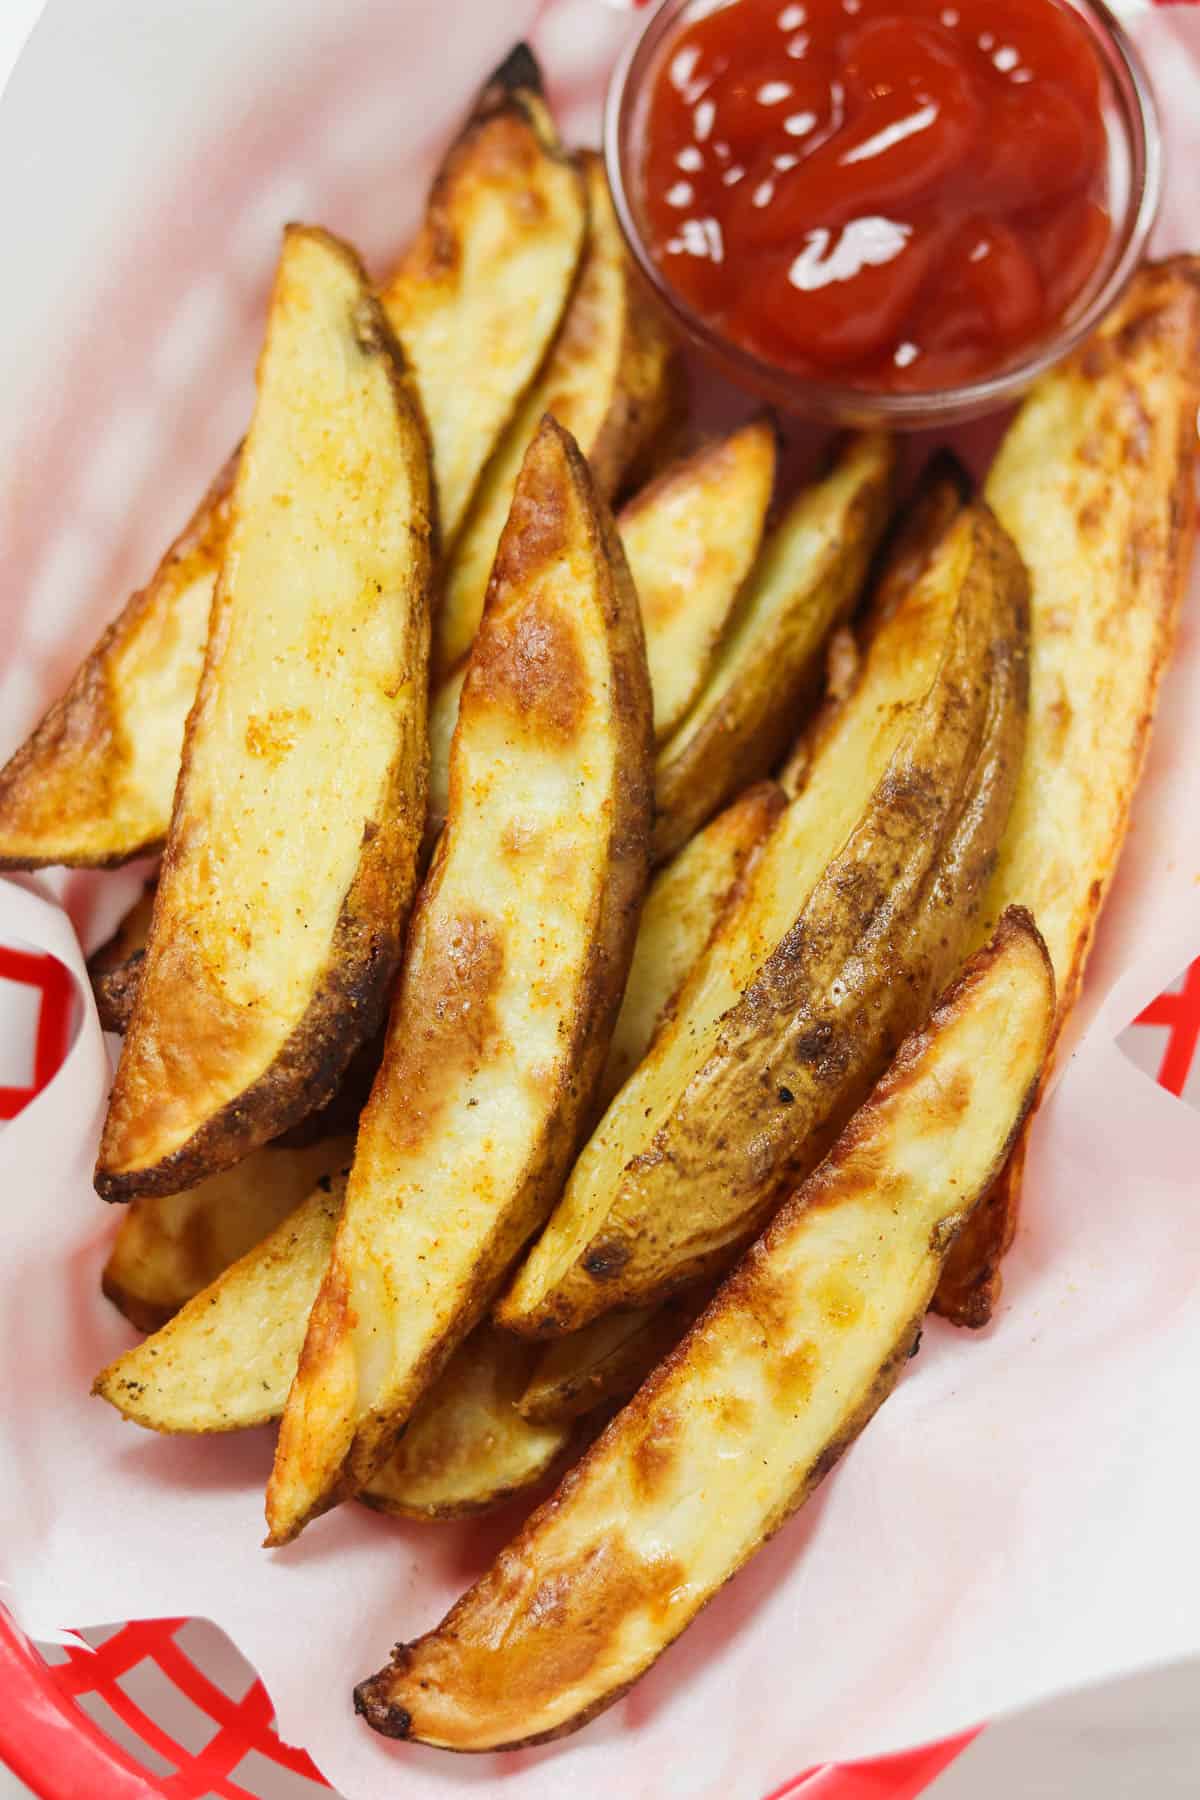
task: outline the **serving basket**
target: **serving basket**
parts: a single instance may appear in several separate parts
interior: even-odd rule
[[[236,107],[181,161],[96,287],[96,336],[69,348],[63,385],[74,379],[70,405],[44,404],[22,449],[23,505],[6,537],[5,637],[0,709],[26,712],[31,695],[52,692],[136,575],[151,565],[156,544],[233,440],[247,411],[248,348],[259,316],[279,223],[296,212],[328,219],[378,260],[401,241],[439,143],[469,83],[515,35],[528,35],[549,69],[565,131],[595,133],[597,89],[621,26],[618,0],[495,1],[471,8],[479,27],[469,42],[450,32],[443,57],[455,99],[430,98],[426,115],[400,130],[388,115],[378,38],[364,28],[327,34],[319,86],[280,88],[266,128],[251,129]],[[0,1758],[44,1800],[220,1795],[228,1800],[293,1800],[330,1791],[307,1754],[280,1741],[268,1692],[222,1634],[204,1620],[156,1619],[89,1627],[61,1645],[33,1644],[0,1606]],[[67,1051],[79,998],[63,965],[18,945],[0,945],[0,1131],[53,1081]],[[1123,1034],[1124,1051],[1170,1091],[1200,1105],[1200,960]],[[971,1734],[900,1755],[800,1772],[762,1800],[912,1800],[971,1742]],[[223,0],[204,24],[230,58],[262,55],[261,15],[303,16],[316,43],[318,0],[262,0],[254,9]],[[70,21],[99,48],[117,0],[86,6],[53,0],[31,48],[46,71],[63,51]],[[129,397],[130,362],[104,333],[105,296],[120,286],[122,317],[137,324],[137,362],[148,378],[136,405]],[[137,167],[128,120],[109,115],[107,155]],[[68,255],[51,179],[43,245],[51,258]],[[4,100],[8,128],[37,119],[28,80]],[[68,881],[64,895],[78,922],[87,909],[86,893]],[[150,62],[130,105],[154,105]],[[194,199],[183,232],[172,205],[183,191]],[[399,155],[403,179],[390,197],[384,184]],[[382,19],[387,9],[364,0],[355,17]],[[211,263],[214,242],[231,248],[217,276]],[[73,164],[69,180],[84,191],[91,176]],[[185,134],[197,114],[166,122]],[[17,294],[12,330],[26,330]],[[77,54],[90,82],[87,44]],[[423,19],[438,9],[413,0]]]
[[[164,1619],[134,1621],[80,1632],[76,1643],[41,1645],[31,1642],[0,1607],[0,1757],[44,1800],[139,1800],[160,1795],[186,1800],[215,1795],[224,1800],[297,1800],[330,1791],[306,1753],[279,1740],[267,1691],[220,1631],[200,1620]],[[71,977],[55,959],[0,944],[0,1076],[0,1119],[14,1117],[52,1081],[68,1048],[73,1000]],[[1200,961],[1146,1009],[1120,1040],[1128,1055],[1172,1093],[1200,1107],[1200,965]],[[914,1800],[972,1739],[971,1735],[856,1765],[811,1768],[771,1791],[763,1800]]]

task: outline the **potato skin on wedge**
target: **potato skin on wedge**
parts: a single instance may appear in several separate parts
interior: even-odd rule
[[[526,451],[548,413],[571,435],[588,461],[599,494],[607,502],[675,416],[679,400],[677,354],[659,316],[643,295],[614,212],[601,157],[589,152],[580,157],[588,196],[589,232],[574,290],[548,358],[485,467],[460,533],[448,556],[434,629],[433,676],[440,685],[470,650],[483,610],[492,565]],[[470,345],[462,401],[470,417],[477,348]]]
[[[415,914],[381,1070],[362,1121],[343,1220],[316,1303],[283,1424],[266,1504],[271,1543],[287,1542],[314,1515],[371,1480],[419,1400],[486,1309],[515,1256],[551,1208],[590,1110],[627,973],[647,876],[652,740],[651,707],[639,611],[614,526],[573,441],[548,417],[527,453],[489,587],[488,605],[468,669],[451,757],[449,818]]]
[[[647,1058],[622,1090],[579,1158],[560,1204],[497,1309],[499,1323],[523,1334],[561,1335],[615,1306],[645,1305],[719,1271],[766,1220],[784,1187],[806,1176],[967,949],[1015,786],[1026,715],[1027,585],[1014,549],[985,507],[966,508],[869,657],[854,704],[846,704],[801,793],[782,815],[746,885]],[[936,656],[936,673],[922,693],[920,666]]]
[[[1048,1043],[1054,1000],[1050,962],[1029,916],[1014,908],[894,1062],[824,1162],[786,1204],[690,1332],[438,1628],[393,1652],[390,1665],[355,1689],[356,1709],[381,1733],[464,1752],[541,1742],[577,1728],[626,1692],[722,1586],[811,1494],[885,1399],[905,1366],[949,1244],[1002,1160],[1032,1098]]]
[[[0,868],[27,869],[58,865],[112,867],[158,849],[167,834],[186,721],[201,673],[212,599],[224,551],[236,457],[226,465],[178,538],[172,543],[147,586],[133,595],[78,669],[70,685],[0,773]]]
[[[645,1055],[726,910],[734,903],[756,855],[787,803],[781,787],[764,780],[738,797],[654,876],[647,893],[630,970],[598,1094],[598,1104],[605,1108]]]
[[[200,689],[188,724],[183,765],[141,979],[105,1122],[95,1184],[105,1199],[177,1191],[233,1164],[327,1100],[349,1059],[379,1024],[399,957],[423,829],[427,769],[426,692],[432,559],[428,452],[394,341],[354,254],[321,231],[289,227],[274,288],[254,419],[239,463],[229,534]]]
[[[1194,473],[1200,388],[1200,260],[1181,258],[1143,268],[1095,337],[1035,386],[1000,448],[985,488],[988,499],[1020,550],[1031,576],[1031,685],[1029,731],[1021,778],[986,908],[989,921],[1011,902],[1034,910],[1053,962],[1059,990],[1058,1032],[1077,998],[1097,919],[1120,854],[1191,562],[1196,512]],[[935,1310],[959,1324],[980,1328],[990,1320],[1000,1289],[1000,1263],[1016,1232],[1025,1140],[957,1243],[939,1285]]]
[[[849,438],[841,446],[827,475],[799,494],[765,542],[701,688],[681,722],[660,747],[656,765],[655,861],[665,860],[692,836],[730,795],[774,769],[802,724],[803,710],[816,695],[822,673],[826,641],[856,602],[887,519],[894,488],[897,452],[890,438],[875,432]]]
[[[487,457],[542,362],[569,297],[587,230],[588,199],[580,169],[563,148],[545,101],[540,70],[530,48],[520,43],[489,78],[435,178],[418,235],[381,291],[380,299],[412,369],[430,433],[440,531],[444,547],[454,543]]]

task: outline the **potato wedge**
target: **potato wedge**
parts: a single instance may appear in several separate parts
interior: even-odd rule
[[[694,834],[732,793],[770,772],[797,734],[805,705],[814,697],[821,677],[826,639],[854,604],[887,521],[896,470],[895,445],[880,433],[848,438],[828,475],[801,493],[770,536],[745,588],[703,687],[684,719],[660,747],[655,772],[656,799],[655,860],[664,861]]]
[[[614,527],[573,440],[548,417],[527,452],[489,587],[487,611],[472,652],[452,749],[449,818],[416,910],[384,1058],[360,1131],[345,1212],[316,1303],[285,1415],[266,1502],[271,1543],[285,1542],[331,1502],[364,1486],[389,1454],[414,1406],[485,1311],[519,1249],[549,1213],[590,1110],[627,973],[647,875],[652,741],[651,702],[637,602]]]
[[[717,636],[741,588],[760,539],[775,468],[775,433],[763,418],[669,466],[621,511],[617,523],[641,606],[657,728],[661,733],[663,708],[676,709],[684,692],[694,698],[715,650]],[[431,847],[447,815],[449,752],[465,671],[465,663],[436,686],[430,708],[430,794],[428,840]]]
[[[437,1629],[393,1651],[390,1665],[355,1689],[355,1707],[378,1732],[453,1749],[479,1751],[541,1741],[577,1728],[621,1695],[681,1632],[712,1596],[812,1493],[891,1391],[911,1351],[948,1246],[1006,1152],[1032,1095],[1045,1054],[1054,1004],[1050,961],[1029,916],[1014,909],[897,1059],[820,1168],[796,1192],[684,1340]]]
[[[1032,586],[1031,692],[1029,737],[1017,795],[988,901],[989,919],[1013,901],[1033,908],[1046,940],[1059,986],[1059,1030],[1077,996],[1096,924],[1122,845],[1191,560],[1195,526],[1194,470],[1200,387],[1200,261],[1185,258],[1143,268],[1099,332],[1066,363],[1042,378],[1009,430],[987,482],[986,494],[1029,566]],[[952,1252],[938,1290],[937,1310],[960,1324],[981,1327],[990,1319],[1000,1288],[999,1264],[1015,1232],[1023,1161],[1022,1145]]]
[[[358,1496],[374,1509],[400,1517],[433,1520],[465,1517],[491,1509],[542,1480],[567,1451],[573,1436],[570,1422],[542,1424],[526,1419],[516,1407],[537,1351],[484,1323],[468,1337],[448,1363],[440,1378],[418,1404],[392,1456]]]
[[[333,1243],[344,1197],[351,1143],[341,1142],[341,1162],[255,1245],[244,1252],[154,1335],[119,1358],[98,1376],[93,1389],[132,1422],[161,1433],[193,1435],[250,1428],[280,1418],[298,1361],[308,1317]],[[450,1518],[486,1510],[541,1480],[571,1443],[571,1425],[527,1422],[515,1408],[537,1354],[534,1348],[484,1326],[467,1340],[420,1404],[397,1450],[362,1497],[378,1510],[413,1518]],[[227,1188],[222,1195],[208,1194],[209,1222],[216,1227],[205,1255],[230,1247],[238,1226]],[[287,1153],[271,1151],[249,1161],[287,1163]],[[170,1208],[195,1197],[189,1194],[147,1204]],[[171,1274],[177,1288],[194,1266],[185,1262]],[[247,1212],[252,1215],[261,1195],[246,1194]],[[249,1163],[206,1187],[242,1176]],[[144,1322],[122,1303],[135,1325]]]
[[[567,304],[587,231],[588,200],[580,170],[563,149],[545,101],[540,69],[529,47],[520,43],[489,79],[433,183],[422,227],[379,297],[410,362],[429,428],[443,547],[452,545],[489,454],[537,372]]]
[[[852,624],[834,630],[826,648],[825,689],[822,705],[794,745],[779,773],[779,783],[791,797],[801,790],[818,743],[828,734],[839,707],[847,700],[861,678],[864,650],[923,574],[937,546],[972,493],[970,474],[952,453],[944,449],[931,456],[909,497],[893,520],[877,555],[865,605]]]
[[[548,1344],[540,1355],[516,1406],[529,1422],[545,1425],[564,1425],[591,1412],[605,1403],[622,1402],[632,1396],[651,1371],[676,1344],[711,1300],[714,1290],[712,1284],[703,1284],[656,1307],[605,1313],[577,1332]]]
[[[547,363],[523,401],[485,469],[458,538],[449,555],[434,629],[433,674],[439,685],[468,654],[481,619],[490,573],[526,452],[545,415],[550,414],[573,436],[588,461],[601,498],[610,499],[633,464],[660,432],[677,402],[676,355],[659,317],[642,294],[615,215],[601,158],[589,152],[581,158],[588,192],[590,229],[577,284]],[[463,404],[470,418],[473,377],[481,352],[469,342],[463,352],[469,371],[463,382]]]
[[[786,796],[774,782],[758,783],[736,799],[666,865],[650,884],[641,916],[632,962],[597,1098],[600,1107],[606,1107],[643,1058],[745,876],[746,869],[784,808]]]
[[[131,1016],[150,928],[157,878],[149,881],[110,937],[88,958],[87,969],[102,1029],[124,1034]]]
[[[758,552],[775,479],[776,437],[770,418],[759,417],[726,438],[705,444],[641,490],[618,514],[618,527],[641,604],[655,712],[656,739],[666,738],[695,702],[735,604]]]
[[[353,1149],[353,1137],[325,1139],[302,1148],[265,1147],[235,1167],[179,1194],[138,1198],[124,1210],[102,1274],[102,1291],[138,1329],[154,1332],[292,1214],[321,1178],[348,1165]]]
[[[354,1052],[377,1029],[399,957],[424,823],[426,788],[426,692],[431,574],[430,477],[427,451],[395,345],[354,254],[321,231],[291,226],[285,236],[259,372],[259,397],[236,480],[227,553],[216,594],[205,668],[188,728],[181,776],[139,988],[105,1120],[95,1184],[105,1199],[178,1191],[236,1162],[325,1102]]]
[[[37,868],[57,864],[110,867],[156,850],[167,835],[187,716],[200,678],[213,593],[224,550],[236,458],[228,463],[158,567],[147,587],[135,593],[78,669],[70,685],[0,773],[0,868]]]
[[[520,1333],[561,1335],[615,1306],[644,1305],[718,1271],[768,1217],[782,1187],[807,1175],[966,949],[1015,784],[1025,719],[1027,610],[1025,578],[1014,549],[984,506],[966,508],[922,578],[875,641],[864,676],[802,788],[771,834],[739,902],[722,925],[651,1052],[621,1091],[577,1162],[560,1204],[496,1311],[499,1323]],[[921,679],[937,645],[943,650],[931,681]],[[894,667],[906,644],[911,655],[903,673]]]
[[[271,1232],[189,1301],[150,1337],[124,1353],[98,1375],[92,1389],[133,1423],[164,1434],[202,1434],[243,1429],[280,1418],[303,1344],[308,1315],[326,1265],[343,1205],[348,1169],[345,1165],[325,1177]]]
[[[385,310],[412,361],[432,445],[443,540],[455,533],[482,466],[545,355],[571,288],[585,235],[587,207],[583,178],[563,149],[547,110],[536,60],[520,45],[492,76],[434,180],[422,229],[382,294]],[[133,596],[81,666],[69,688],[0,773],[0,867],[111,866],[151,852],[166,839],[187,720],[202,670],[212,598],[224,550],[236,454],[164,557],[147,588]]]

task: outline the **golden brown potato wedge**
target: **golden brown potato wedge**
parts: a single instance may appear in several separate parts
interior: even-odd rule
[[[733,609],[758,552],[775,479],[776,441],[772,421],[762,416],[723,439],[706,444],[645,487],[620,511],[617,523],[641,605],[655,711],[656,739],[666,738],[695,702]]]
[[[747,872],[748,865],[783,810],[786,796],[774,782],[756,783],[699,832],[651,882],[642,911],[632,962],[597,1098],[599,1106],[606,1107],[643,1058]]]
[[[854,604],[888,517],[896,467],[895,445],[879,433],[847,439],[827,476],[801,493],[772,532],[743,592],[701,691],[685,717],[659,749],[655,775],[656,799],[655,859],[661,861],[675,853],[730,795],[773,769],[800,728],[804,706],[814,697],[820,680],[826,641]]]
[[[615,528],[573,440],[548,417],[526,455],[489,586],[487,610],[472,651],[451,754],[449,818],[416,909],[383,1063],[362,1123],[342,1222],[312,1315],[283,1423],[266,1502],[271,1543],[285,1542],[331,1502],[364,1486],[388,1455],[413,1408],[486,1309],[515,1256],[551,1208],[591,1107],[629,965],[648,868],[652,719],[640,617]]]
[[[379,1024],[400,952],[424,823],[426,788],[426,691],[431,573],[430,468],[421,427],[401,375],[398,351],[353,253],[319,230],[289,227],[273,292],[255,416],[239,463],[228,542],[197,701],[189,719],[182,770],[139,988],[105,1121],[95,1184],[106,1199],[179,1191],[232,1164],[324,1103],[350,1058]]]
[[[852,625],[837,628],[830,637],[826,651],[824,702],[796,741],[779,773],[779,783],[791,797],[800,791],[817,746],[828,733],[839,707],[848,699],[860,679],[865,648],[923,574],[937,546],[972,493],[971,480],[965,468],[951,452],[942,449],[929,459],[914,489],[894,519],[877,554],[866,603]]]
[[[101,1025],[106,1031],[125,1033],[130,1018],[150,929],[156,883],[156,878],[147,883],[114,932],[89,958],[87,968]]]
[[[573,1435],[570,1422],[542,1424],[525,1418],[517,1407],[536,1353],[532,1348],[484,1323],[467,1338],[416,1408],[392,1456],[358,1496],[374,1509],[400,1517],[434,1520],[462,1517],[490,1510],[543,1479],[569,1448]]]
[[[517,1403],[521,1414],[532,1423],[562,1426],[591,1412],[605,1403],[623,1402],[634,1393],[649,1373],[677,1343],[713,1297],[713,1284],[703,1284],[654,1308],[605,1313],[580,1330],[545,1346]]]
[[[1044,948],[1028,915],[1014,909],[895,1061],[820,1168],[796,1192],[684,1340],[437,1629],[393,1651],[390,1665],[355,1689],[356,1707],[376,1731],[452,1749],[478,1751],[541,1741],[575,1729],[622,1694],[816,1487],[886,1398],[910,1354],[948,1246],[1006,1152],[1033,1093],[1045,1054],[1053,1010],[1053,978]]]
[[[1030,731],[1020,783],[988,901],[989,919],[1012,901],[1030,906],[1044,934],[1059,985],[1059,1029],[1077,997],[1098,914],[1119,856],[1191,561],[1195,522],[1194,472],[1200,387],[1200,261],[1185,258],[1143,268],[1099,332],[1066,363],[1042,378],[1009,430],[987,482],[987,497],[1016,543],[1032,576]],[[1023,1161],[1022,1145],[956,1245],[939,1286],[936,1310],[962,1325],[982,1326],[990,1319],[1000,1288],[999,1264],[1015,1232]]]
[[[485,462],[542,362],[567,303],[587,230],[588,199],[578,166],[564,151],[544,98],[540,70],[529,48],[521,43],[490,77],[437,175],[417,237],[380,293],[384,309],[412,367],[430,433],[440,528],[445,548],[454,542]]]
[[[611,499],[629,470],[662,429],[677,401],[675,354],[662,324],[641,291],[614,213],[601,158],[589,153],[582,158],[588,193],[590,229],[577,283],[549,358],[509,425],[484,471],[456,543],[449,554],[434,632],[433,673],[439,685],[468,654],[481,618],[491,569],[527,448],[548,413],[571,434],[586,457],[601,498]],[[472,406],[472,378],[480,354],[474,345],[463,346],[469,372],[463,382],[463,405],[469,420]]]
[[[919,581],[873,643],[862,681],[813,763],[807,782],[768,838],[741,898],[721,926],[650,1053],[615,1099],[575,1166],[562,1201],[496,1311],[500,1324],[522,1333],[560,1335],[615,1306],[643,1305],[719,1270],[768,1216],[783,1186],[807,1175],[966,949],[1015,786],[1025,720],[1027,609],[1025,576],[1011,544],[984,506],[966,508]]]
[[[520,45],[491,78],[434,180],[422,229],[382,294],[384,306],[412,361],[431,441],[443,537],[456,531],[479,472],[545,354],[571,288],[585,233],[587,206],[583,178],[563,149],[546,108],[536,61]],[[134,595],[79,669],[69,689],[0,773],[0,867],[119,864],[157,848],[167,835],[187,718],[203,666],[211,603],[225,543],[236,456],[229,463],[143,591]]]
[[[236,1166],[180,1194],[138,1198],[124,1211],[102,1275],[103,1292],[136,1327],[149,1332],[157,1330],[181,1308],[278,1227],[312,1191],[319,1180],[348,1164],[354,1146],[352,1137],[315,1142],[303,1148],[265,1147]]]
[[[177,540],[171,545],[147,587],[135,593],[83,662],[69,686],[0,773],[0,868],[35,868],[54,864],[113,866],[153,851],[166,839],[186,723],[201,672],[212,598],[224,549],[236,459],[231,459]]]
[[[162,1434],[198,1434],[236,1430],[272,1421],[281,1415],[302,1347],[308,1315],[328,1259],[343,1204],[348,1169],[345,1165],[322,1180],[273,1230],[194,1297],[149,1338],[124,1353],[98,1375],[92,1391],[110,1402],[128,1420]]]
[[[740,589],[760,539],[775,466],[775,433],[764,418],[670,466],[622,510],[617,522],[641,606],[658,732],[665,709],[677,710],[682,695],[695,696],[715,652],[717,636]],[[431,846],[444,822],[448,800],[449,747],[457,717],[465,664],[436,685],[430,707],[430,795],[428,841]]]

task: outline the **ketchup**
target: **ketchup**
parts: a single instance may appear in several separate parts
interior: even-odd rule
[[[1100,69],[1084,26],[1054,0],[735,0],[689,24],[669,43],[654,79],[645,116],[639,198],[650,252],[665,278],[704,321],[760,357],[798,372],[876,390],[913,391],[953,385],[993,373],[1053,327],[1084,288],[1110,237]]]

